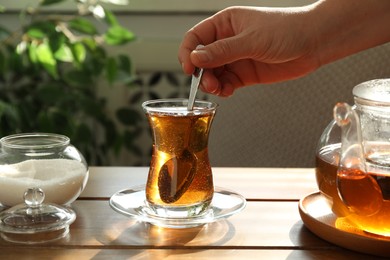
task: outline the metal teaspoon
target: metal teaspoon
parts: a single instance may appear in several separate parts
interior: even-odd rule
[[[191,85],[189,98],[187,108],[188,111],[192,111],[193,109],[194,104],[196,95],[201,79],[203,73],[203,69],[201,68],[195,68],[195,71],[192,75]]]

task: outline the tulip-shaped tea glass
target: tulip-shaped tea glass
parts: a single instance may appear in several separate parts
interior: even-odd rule
[[[146,188],[146,202],[151,214],[159,217],[174,218],[185,218],[199,216],[206,212],[210,205],[214,193],[213,178],[208,153],[208,140],[211,124],[218,104],[206,101],[195,101],[193,110],[187,110],[188,99],[162,99],[143,102],[142,106],[149,121],[153,136],[153,145],[152,156]]]

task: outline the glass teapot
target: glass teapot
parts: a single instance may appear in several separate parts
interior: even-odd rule
[[[390,79],[377,79],[362,83],[354,87],[353,92],[355,105],[352,107],[345,103],[338,103],[334,108],[334,119],[326,128],[321,136],[316,155],[316,177],[319,190],[327,199],[334,213],[339,217],[347,218],[351,222],[363,230],[380,235],[390,236]]]

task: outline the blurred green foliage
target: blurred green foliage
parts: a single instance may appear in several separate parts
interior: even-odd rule
[[[12,31],[0,24],[0,136],[23,132],[52,132],[66,135],[71,138],[71,142],[82,152],[90,165],[110,165],[109,155],[117,155],[123,148],[133,151],[139,151],[134,142],[140,131],[138,125],[143,116],[129,107],[120,107],[115,113],[116,119],[107,112],[107,99],[98,95],[98,85],[113,88],[121,87],[128,88],[133,87],[134,75],[130,58],[125,55],[109,55],[107,47],[127,44],[135,39],[135,35],[120,24],[114,14],[98,0],[42,0],[35,6],[30,6],[19,13],[20,26]],[[72,2],[75,7],[75,12],[60,13],[44,10],[49,6],[60,4],[63,2]],[[119,0],[103,0],[114,5]],[[7,12],[6,8],[2,7],[0,12]]]

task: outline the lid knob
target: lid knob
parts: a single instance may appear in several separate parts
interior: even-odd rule
[[[32,208],[36,208],[40,207],[43,202],[45,198],[45,196],[44,191],[40,188],[29,188],[25,191],[24,196],[24,201],[26,205]]]

